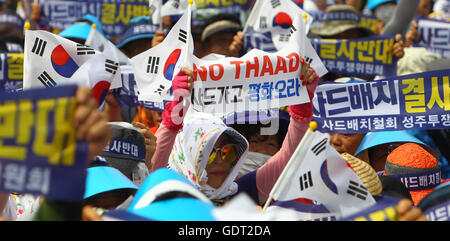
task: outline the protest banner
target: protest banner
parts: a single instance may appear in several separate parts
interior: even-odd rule
[[[324,83],[318,85],[313,102],[314,115],[313,120],[317,122],[319,131],[331,133],[364,133],[376,131],[385,131],[419,129],[447,129],[450,125],[450,99],[449,70],[441,70],[401,76],[363,83]]]
[[[450,59],[450,22],[433,19],[425,18],[417,18],[419,37],[417,41],[412,44],[416,47],[425,47],[428,51],[440,54],[442,58]]]
[[[118,35],[123,33],[125,27],[129,22],[133,18],[141,16],[150,16],[150,12],[148,4],[148,0],[132,0],[128,1],[114,0],[54,0],[50,1],[45,1],[41,3],[41,8],[49,23],[52,28],[62,30],[73,24],[73,22],[87,14],[90,14],[98,18],[102,24],[103,31],[111,35]]]
[[[312,200],[324,205],[329,212],[335,213],[337,217],[342,217],[350,215],[369,207],[376,203],[371,194],[367,191],[362,182],[354,171],[349,166],[346,161],[329,143],[329,134],[315,131],[316,126],[316,122],[311,122],[310,127],[305,134],[271,191],[268,199],[264,207],[264,211],[272,199],[279,201],[289,201],[300,198]]]
[[[288,210],[294,215],[296,221],[336,221],[339,215],[333,212],[330,212],[324,205],[311,202],[312,203],[307,202],[303,199],[299,198],[301,199],[297,199],[286,201],[276,201],[270,204],[265,211],[265,213],[276,213]]]
[[[24,53],[0,53],[0,91],[8,90],[19,84],[23,83],[23,69]]]
[[[373,205],[368,208],[364,209],[359,212],[349,216],[339,219],[339,221],[398,221],[399,215],[398,211],[397,211],[396,207],[401,199],[396,197],[387,196],[378,197],[377,204]]]
[[[315,39],[311,39],[312,45],[319,55],[329,72],[336,72],[354,74],[358,74],[376,76],[374,75],[391,76],[395,76],[397,69],[397,58],[393,55],[391,50],[395,42],[394,35],[385,35],[381,36],[361,38],[356,40]]]
[[[429,208],[425,211],[424,210],[424,214],[427,218],[427,220],[432,221],[449,221],[450,219],[450,200],[447,199],[446,201]]]
[[[311,28],[319,27],[324,21],[331,20],[350,20],[358,22],[360,26],[365,27],[370,29],[374,32],[376,32],[378,24],[382,21],[373,15],[359,14],[354,12],[344,11],[335,11],[327,13],[323,11],[311,11],[307,12],[312,16],[313,20],[311,24]]]
[[[0,119],[4,120],[0,124],[0,190],[5,192],[28,193],[64,200],[82,200],[84,194],[87,160],[87,143],[77,141],[73,120],[76,103],[75,98],[77,86],[65,86],[61,87],[55,87],[52,92],[45,88],[34,89],[16,93],[3,93],[0,97]]]
[[[289,105],[310,102],[305,86],[300,82],[301,57],[311,64],[319,76],[323,76],[327,71],[305,35],[305,21],[298,15],[294,21],[288,37],[286,46],[277,52],[271,53],[257,49],[253,49],[240,58],[228,57],[218,57],[207,59],[199,59],[193,56],[194,85],[191,95],[191,103],[196,111],[215,113],[226,113],[253,110],[261,110],[273,108],[278,108]]]
[[[52,0],[41,2],[41,10],[52,28],[62,30],[73,24],[73,22],[87,14],[90,14],[98,18],[102,24],[103,30],[106,34],[113,35],[120,35],[125,31],[125,27],[133,18],[141,16],[152,16],[150,8],[149,0],[129,0],[125,1],[117,0]],[[250,0],[219,0],[215,1],[199,0],[195,0],[197,9],[204,8],[216,8],[224,12],[232,14],[239,14],[242,9],[248,10]],[[159,4],[153,5],[157,16],[161,15],[162,16],[176,14],[182,14],[187,7],[187,0],[164,0],[159,14],[157,8]],[[154,24],[160,24],[156,16]],[[193,9],[196,9],[194,5]]]

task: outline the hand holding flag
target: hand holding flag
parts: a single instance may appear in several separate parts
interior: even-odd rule
[[[375,204],[375,201],[371,195],[365,188],[362,182],[356,174],[347,164],[345,160],[329,143],[329,134],[325,134],[312,131],[317,127],[317,123],[311,122],[310,127],[298,146],[273,188],[265,205],[266,209],[272,199],[282,201],[287,201],[299,198],[304,198],[316,201],[324,205],[328,210],[341,216],[347,216]]]

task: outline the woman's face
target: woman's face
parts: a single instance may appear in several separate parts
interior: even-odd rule
[[[363,139],[366,133],[362,134],[353,134],[337,133],[333,133],[331,134],[330,135],[330,143],[335,149],[337,151],[341,154],[346,152],[354,156]]]
[[[228,176],[231,170],[233,162],[226,162],[222,160],[222,153],[218,153],[221,151],[217,151],[214,161],[212,163],[208,163],[205,170],[206,170],[208,177],[208,182],[207,180],[208,185],[214,188],[219,188]],[[231,144],[225,136],[221,135],[215,144],[213,152],[216,150],[219,150],[227,144]]]

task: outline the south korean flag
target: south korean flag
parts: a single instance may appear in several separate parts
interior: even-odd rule
[[[193,38],[189,31],[187,9],[182,16],[168,34],[164,41],[156,46],[132,58],[130,61],[132,65],[139,93],[138,100],[143,101],[161,102],[164,100],[172,100],[170,91],[172,84],[172,80],[183,66],[188,66],[185,60],[190,61],[193,55]]]
[[[276,52],[285,46],[289,42],[290,28],[293,24],[294,20],[297,16],[307,15],[305,33],[308,33],[311,24],[313,20],[313,17],[300,8],[291,0],[266,0],[264,1],[257,1],[254,6],[244,29],[244,34],[245,38],[244,45],[244,49],[246,52],[254,48],[260,49],[266,51]],[[270,50],[275,49],[275,51]]]
[[[162,16],[175,15],[180,15],[184,13],[188,8],[188,0],[167,0],[163,5],[160,13]],[[192,6],[192,10],[195,10],[196,8],[195,0],[194,0]]]
[[[85,44],[88,48],[92,48],[104,54],[107,59],[107,66],[111,66],[111,68],[106,68],[106,70],[115,75],[115,76],[111,84],[111,89],[121,88],[122,86],[121,74],[119,69],[114,66],[117,61],[121,65],[129,65],[129,58],[122,52],[109,40],[95,28],[93,26],[85,42]]]
[[[281,178],[283,181],[282,185],[276,185],[272,191],[273,199],[280,201],[287,201],[299,198],[304,198],[316,201],[323,205],[330,211],[342,217],[355,213],[376,203],[373,197],[365,188],[362,182],[354,171],[348,166],[346,161],[329,143],[330,138],[328,133],[313,132],[309,131],[307,139],[301,143],[296,151],[291,158],[289,168]]]
[[[23,86],[24,90],[32,88],[51,88],[57,86],[71,84],[76,84],[80,86],[86,86],[91,87],[100,107],[115,77],[118,73],[117,69],[119,65],[117,59],[111,58],[92,48],[69,40],[46,31],[36,30],[37,31],[27,30],[25,34],[24,69],[24,75]]]

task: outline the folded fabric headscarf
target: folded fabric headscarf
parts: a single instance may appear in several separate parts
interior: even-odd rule
[[[244,137],[232,128],[225,125],[221,118],[212,114],[202,113],[196,113],[186,116],[183,125],[182,131],[177,134],[173,148],[168,161],[168,167],[176,171],[184,176],[191,182],[203,193],[210,199],[221,199],[236,193],[238,188],[234,180],[238,174],[241,167],[246,158],[248,151],[248,142]],[[232,139],[232,144],[237,144],[238,148],[237,158],[234,164],[231,168],[230,173],[221,186],[217,189],[212,187],[207,184],[208,176],[205,169],[210,152],[211,153],[216,142],[223,133],[228,134]]]

